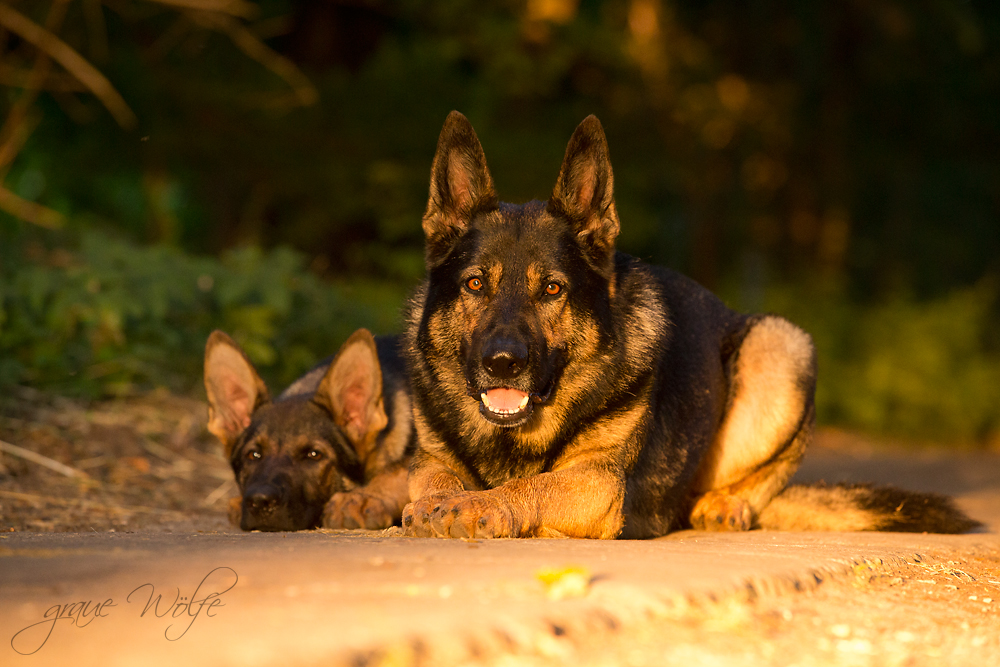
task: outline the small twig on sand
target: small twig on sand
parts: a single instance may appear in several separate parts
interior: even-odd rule
[[[72,505],[81,506],[85,509],[106,511],[116,513],[147,513],[185,516],[184,512],[173,510],[140,506],[118,506],[101,504],[82,499],[69,499],[18,492],[0,490],[0,497],[31,502],[42,502],[63,505]]]
[[[32,462],[71,478],[77,478],[89,481],[93,481],[91,477],[83,472],[47,457],[15,445],[0,440],[0,451]]]
[[[226,494],[231,492],[235,487],[234,481],[230,478],[224,482],[207,496],[202,502],[202,506],[209,507],[215,504],[219,500],[223,498]]]
[[[913,564],[926,570],[941,574],[952,576],[956,578],[972,582],[976,581],[975,577],[960,569],[949,567],[945,565],[939,564],[928,565],[920,562],[915,562]]]

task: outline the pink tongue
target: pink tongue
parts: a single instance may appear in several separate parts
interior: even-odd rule
[[[498,409],[510,411],[517,410],[523,400],[527,395],[526,393],[515,389],[498,388],[487,391],[486,394],[490,405]]]

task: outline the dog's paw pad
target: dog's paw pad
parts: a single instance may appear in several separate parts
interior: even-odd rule
[[[422,520],[430,522],[426,529],[436,536],[456,538],[476,538],[509,537],[514,535],[512,511],[507,505],[481,492],[463,492],[432,503],[422,503],[426,513]],[[414,515],[420,514],[414,510]]]
[[[714,531],[746,531],[752,528],[754,520],[754,514],[749,502],[737,496],[718,492],[711,492],[698,499],[691,513],[690,520],[693,528],[697,530]]]
[[[416,537],[429,537],[440,536],[441,532],[437,524],[440,522],[441,506],[445,504],[441,494],[417,500],[408,504],[403,511],[403,523],[405,535]]]

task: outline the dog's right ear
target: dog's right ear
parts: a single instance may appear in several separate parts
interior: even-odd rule
[[[568,143],[564,159],[548,208],[551,213],[568,218],[574,228],[578,241],[595,267],[603,273],[610,276],[614,269],[615,241],[619,233],[620,225],[613,195],[614,181],[605,133],[599,120],[591,114],[580,123]]]
[[[266,386],[238,344],[224,332],[216,330],[209,336],[206,346],[204,365],[204,380],[209,406],[208,430],[223,443],[227,459],[238,436],[249,426],[252,413],[270,400]]]
[[[446,253],[460,234],[466,230],[472,217],[479,211],[498,208],[498,200],[482,146],[471,124],[465,116],[457,111],[452,111],[447,117],[441,132],[431,170],[430,193],[426,211],[422,223],[426,238],[426,255],[428,264],[432,265]]]
[[[361,459],[365,459],[375,437],[388,423],[383,400],[381,367],[379,362],[374,338],[368,330],[362,328],[354,332],[341,347],[324,376],[314,396],[313,401],[330,412],[334,422],[342,428]]]

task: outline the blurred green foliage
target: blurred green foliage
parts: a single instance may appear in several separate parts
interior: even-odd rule
[[[811,332],[818,347],[820,381],[817,390],[817,416],[820,423],[845,425],[876,433],[890,433],[924,441],[942,441],[968,445],[1000,442],[1000,339],[995,315],[1000,295],[996,281],[987,280],[932,300],[897,298],[878,304],[859,304],[847,299],[839,287],[807,289],[795,285],[771,290],[765,297],[765,309],[786,315]]]
[[[50,250],[36,240],[6,245],[0,253],[0,384],[25,383],[69,393],[91,395],[124,394],[157,385],[188,392],[200,385],[203,348],[210,331],[218,327],[233,335],[275,390],[281,388],[313,365],[322,356],[332,354],[357,325],[388,333],[399,328],[397,313],[404,294],[384,285],[356,281],[348,285],[327,284],[303,269],[302,254],[284,247],[266,252],[250,247],[226,251],[220,258],[195,257],[165,245],[141,246],[96,232],[84,233],[72,253],[64,245]]]
[[[29,113],[33,130],[1,182],[15,194],[66,215],[66,235],[24,235],[23,225],[0,213],[4,315],[0,379],[94,392],[161,383],[190,387],[202,338],[212,326],[230,327],[275,380],[285,381],[358,325],[390,330],[403,296],[423,274],[420,224],[437,132],[450,109],[466,112],[480,134],[501,198],[512,201],[547,197],[574,125],[590,112],[600,116],[610,140],[624,250],[686,272],[744,309],[774,309],[805,325],[821,346],[820,419],[827,423],[919,436],[984,441],[997,437],[998,274],[1000,263],[1000,3],[977,0],[875,0],[821,4],[810,0],[260,0],[253,15],[232,20],[311,80],[319,103],[304,106],[298,85],[271,58],[251,58],[230,34],[175,4],[126,0],[71,1],[59,35],[107,76],[139,118],[137,130],[123,131],[94,97],[54,79]],[[37,51],[10,34],[0,34],[0,111],[14,106]],[[42,24],[50,2],[8,3]],[[199,276],[211,276],[213,290],[197,290]],[[51,258],[63,250],[76,259],[65,265]],[[35,243],[47,248],[41,259],[25,250]]]

